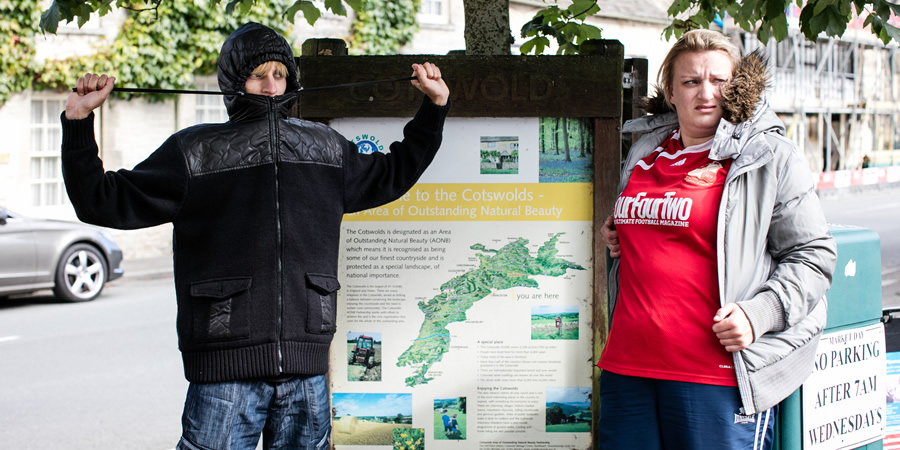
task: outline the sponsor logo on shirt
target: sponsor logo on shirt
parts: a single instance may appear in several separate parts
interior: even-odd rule
[[[693,199],[686,197],[677,197],[675,191],[665,192],[663,198],[646,198],[647,192],[639,192],[634,196],[621,196],[617,199],[614,216],[616,224],[640,224],[688,227]]]

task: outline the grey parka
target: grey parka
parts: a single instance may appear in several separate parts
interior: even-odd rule
[[[824,295],[829,287],[836,262],[836,245],[824,218],[805,157],[792,142],[784,137],[784,124],[769,107],[763,96],[766,84],[766,61],[758,54],[750,54],[737,66],[732,82],[723,89],[723,108],[726,112],[713,140],[710,158],[717,160],[733,159],[719,209],[716,241],[720,304],[736,302],[748,317],[754,331],[754,341],[747,349],[733,354],[744,414],[754,414],[772,407],[796,390],[811,373],[817,345],[826,323],[827,307]],[[637,161],[649,155],[678,124],[676,113],[659,111],[661,103],[657,97],[648,103],[657,113],[626,122],[622,132],[643,134],[629,151],[618,189],[622,193]],[[618,292],[618,262],[617,258],[613,263],[609,279],[610,311],[612,316]]]

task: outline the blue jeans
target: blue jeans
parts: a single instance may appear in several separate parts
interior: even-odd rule
[[[325,375],[305,377],[298,376],[288,381],[276,383],[255,380],[205,384],[191,383],[188,389],[182,421],[183,433],[176,449],[183,450],[254,450],[262,434],[264,449],[298,449],[321,450],[328,448],[331,431],[331,419]]]
[[[605,370],[600,379],[600,402],[598,430],[596,438],[597,448],[602,450],[619,449],[659,450],[664,449],[719,449],[744,450],[771,449],[773,445],[776,407],[752,416],[740,415],[741,402],[738,388],[619,375]]]

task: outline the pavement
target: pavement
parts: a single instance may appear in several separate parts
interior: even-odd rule
[[[168,278],[173,276],[173,266],[172,255],[168,254],[151,257],[130,259],[126,256],[123,260],[120,265],[125,272],[121,280],[154,279],[161,278]]]

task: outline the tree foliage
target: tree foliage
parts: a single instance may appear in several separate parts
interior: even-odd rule
[[[822,33],[830,37],[841,37],[854,17],[864,18],[864,25],[870,27],[870,31],[886,45],[891,41],[900,42],[900,29],[889,23],[892,17],[900,16],[900,5],[884,0],[741,0],[674,0],[667,12],[674,19],[664,32],[667,39],[673,36],[677,38],[687,30],[698,28],[707,28],[718,17],[731,17],[739,27],[746,31],[756,31],[759,40],[766,43],[770,37],[774,37],[778,42],[788,35],[788,25],[785,10],[793,4],[802,8],[799,20],[800,29],[807,39],[814,41]]]
[[[557,5],[551,5],[537,12],[533,18],[521,28],[521,37],[530,39],[524,42],[520,48],[521,54],[542,54],[550,45],[550,38],[554,39],[558,45],[557,54],[579,54],[581,43],[588,39],[601,39],[602,30],[584,22],[588,17],[601,11],[595,0],[574,0],[567,8],[562,9]]]
[[[685,31],[697,28],[707,28],[718,17],[731,17],[745,31],[756,31],[761,41],[767,42],[770,37],[780,40],[787,36],[788,28],[785,11],[791,4],[802,8],[799,20],[801,30],[808,39],[814,40],[822,33],[832,37],[841,37],[854,16],[864,17],[864,24],[883,42],[900,41],[900,29],[889,23],[892,17],[900,15],[900,5],[883,0],[673,0],[667,14],[674,19],[664,32],[665,38],[678,37]],[[559,54],[576,54],[583,40],[600,38],[601,30],[584,22],[600,10],[595,0],[574,0],[565,9],[556,5],[557,0],[551,0],[553,4],[539,11],[521,30],[522,38],[531,38],[522,45],[521,52],[540,54],[550,46],[550,39],[556,40]],[[414,22],[416,9],[409,9],[407,3],[419,4],[418,0],[325,0],[321,3],[326,10],[339,15],[348,15],[346,6],[370,18],[353,27],[368,38],[379,40],[388,33],[387,41],[404,42],[413,25],[407,25],[408,20]],[[158,14],[160,6],[168,2],[161,0],[54,0],[40,18],[40,29],[54,34],[60,21],[75,22],[81,27],[93,14],[104,15],[116,7],[138,11],[151,10]],[[319,7],[311,0],[290,0],[288,4],[276,10],[291,24],[300,12],[311,26],[322,16]],[[257,0],[226,0],[226,14],[248,15],[254,9],[268,4]],[[386,8],[370,11],[375,5],[402,4],[403,8]],[[404,29],[394,31],[384,26],[388,23],[400,26]],[[223,0],[208,0],[213,5],[219,5]],[[31,5],[35,2],[21,1],[16,3]]]
[[[546,424],[549,425],[560,424],[566,416],[559,404],[555,404],[551,407],[546,409],[545,418]]]
[[[224,6],[224,16],[242,22],[263,14],[269,19],[264,22],[280,24],[282,28],[294,22],[299,12],[312,27],[322,15],[318,3],[326,10],[341,16],[348,16],[348,6],[357,12],[353,25],[352,44],[351,51],[360,54],[391,54],[410,41],[419,28],[415,17],[419,10],[420,0],[325,0],[320,3],[309,0],[283,0],[274,3],[255,0],[227,0]],[[55,34],[61,21],[77,23],[80,29],[92,15],[104,16],[117,7],[150,16],[152,22],[166,15],[167,11],[177,8],[184,1],[172,0],[54,0],[46,11],[41,15],[40,23],[41,31]],[[222,11],[222,0],[190,0],[188,2],[196,5],[207,4],[209,12]]]
[[[189,89],[192,85],[195,74],[205,75],[215,72],[219,49],[227,36],[244,21],[260,22],[287,36],[290,31],[274,12],[287,8],[288,0],[278,0],[256,7],[243,16],[227,14],[215,5],[203,0],[160,2],[151,13],[129,14],[112,44],[100,47],[92,55],[45,62],[41,70],[35,72],[34,85],[35,89],[50,89],[74,86],[78,77],[87,72],[109,73],[117,78],[117,86],[168,89]],[[154,94],[149,100],[160,100],[163,96]]]
[[[396,53],[398,49],[410,41],[419,28],[416,19],[420,4],[420,0],[361,0],[362,6],[357,12],[357,16],[353,23],[353,31],[350,48],[351,53],[374,55]]]
[[[167,2],[163,0],[53,0],[48,8],[41,14],[40,27],[42,31],[55,34],[61,21],[68,23],[75,21],[80,29],[95,14],[103,17],[117,7],[137,12],[152,11],[157,17],[161,11],[160,7],[166,3],[190,3],[199,6],[204,3],[215,9],[223,0],[171,0]],[[284,1],[279,1],[279,7],[275,8],[288,23],[293,23],[297,13],[301,13],[310,25],[314,24],[322,14],[319,8],[310,0],[294,0],[289,4]],[[249,0],[228,0],[225,7],[225,15],[249,16],[254,8],[261,7],[268,10],[269,1]],[[362,0],[323,0],[324,9],[346,17],[347,13],[344,3],[359,11]]]
[[[35,26],[40,14],[40,8],[35,1],[18,1],[0,0],[0,104],[6,103],[10,94],[28,89],[32,86],[32,75],[36,69],[34,58],[35,51],[34,42],[36,31]]]

